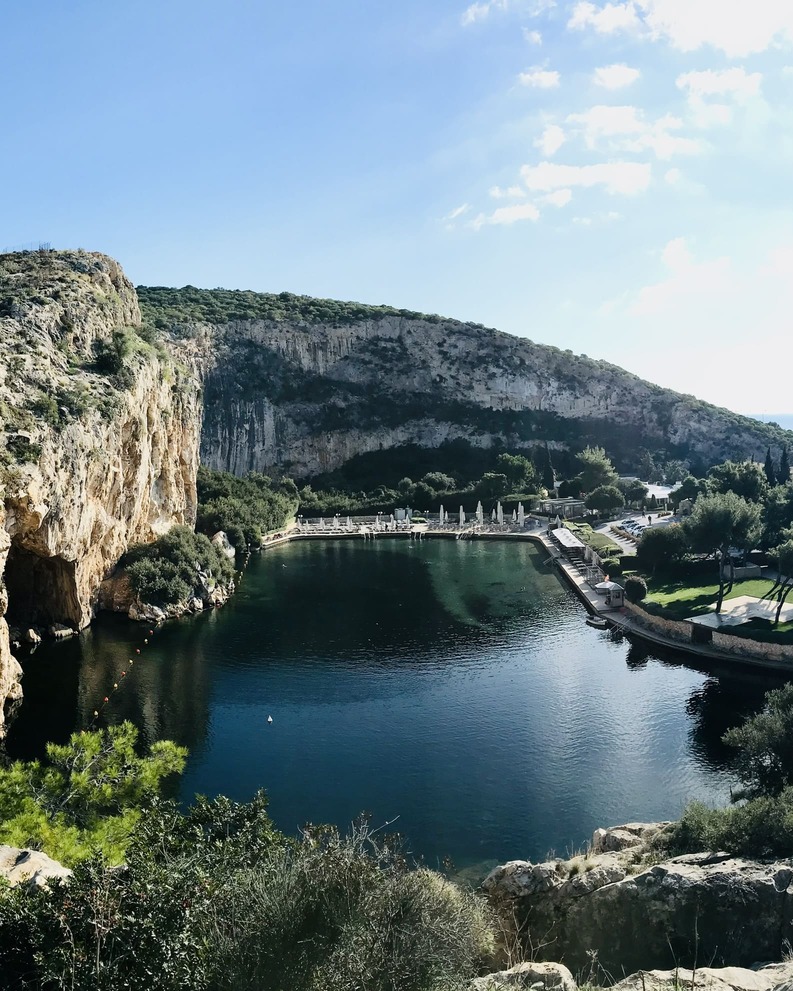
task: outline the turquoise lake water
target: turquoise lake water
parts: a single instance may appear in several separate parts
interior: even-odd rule
[[[719,740],[726,729],[761,706],[763,692],[777,683],[735,670],[701,672],[681,653],[658,654],[640,643],[586,626],[583,606],[529,543],[381,540],[293,543],[253,558],[236,596],[221,610],[164,625],[150,637],[144,626],[106,615],[73,641],[43,646],[24,661],[26,701],[7,741],[10,756],[29,757],[41,752],[47,739],[64,740],[73,729],[90,724],[94,708],[109,694],[102,721],[132,719],[148,741],[169,737],[191,748],[187,769],[178,786],[180,798],[223,792],[242,801],[264,786],[276,825],[291,833],[308,821],[346,824],[363,811],[405,836],[409,849],[432,865],[450,857],[459,871],[475,876],[504,859],[536,858],[579,848],[597,825],[675,817],[691,797],[724,803],[732,782],[729,753]]]

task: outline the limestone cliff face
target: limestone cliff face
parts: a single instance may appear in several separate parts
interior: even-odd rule
[[[235,472],[282,469],[299,478],[333,470],[357,454],[412,443],[431,448],[457,438],[485,447],[499,441],[519,449],[547,441],[554,445],[602,443],[617,457],[641,447],[664,448],[678,457],[696,457],[711,463],[731,457],[763,456],[768,445],[777,452],[793,435],[650,384],[615,366],[476,326],[452,321],[387,315],[346,325],[257,320],[182,326],[173,331],[171,345],[185,362],[199,368],[206,387],[201,455],[207,465]]]
[[[76,630],[88,625],[95,611],[99,585],[130,545],[151,540],[177,523],[194,523],[200,422],[200,391],[196,381],[137,336],[140,317],[135,291],[114,261],[100,255],[77,252],[34,257],[0,256],[0,413],[4,433],[0,433],[4,511],[0,521],[0,572],[3,578],[0,617],[0,701],[18,693],[18,667],[9,652],[7,619],[16,627],[64,625]],[[110,365],[110,371],[97,370],[97,347]]]

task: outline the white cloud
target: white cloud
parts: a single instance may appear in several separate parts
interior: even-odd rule
[[[524,198],[527,196],[525,189],[518,185],[505,188],[498,186],[491,187],[489,194],[492,198],[497,199]]]
[[[522,203],[498,208],[492,213],[488,215],[481,213],[470,223],[475,230],[479,230],[486,225],[511,225],[517,222],[525,220],[537,221],[541,215],[539,210],[533,203]]]
[[[461,19],[463,26],[468,26],[482,20],[486,19],[492,10],[506,10],[508,5],[508,0],[481,0],[481,2],[475,2],[468,7],[464,12]]]
[[[571,190],[567,188],[563,188],[550,193],[542,197],[543,201],[559,208],[563,207],[570,203],[573,195]]]
[[[534,140],[534,146],[539,148],[546,158],[551,157],[559,150],[566,140],[565,132],[559,125],[547,125],[539,139]]]
[[[671,133],[683,127],[683,121],[669,114],[654,121],[646,121],[641,110],[633,106],[598,105],[581,114],[572,114],[567,117],[567,123],[578,126],[588,148],[594,149],[605,143],[610,150],[636,152],[651,150],[659,159],[667,159],[679,154],[697,154],[703,150],[699,141]]]
[[[640,26],[640,20],[633,2],[620,3],[607,3],[602,7],[598,7],[588,0],[581,0],[574,8],[567,26],[572,29],[584,29],[591,26],[599,34],[612,34],[621,30],[637,30]]]
[[[728,69],[718,70],[691,71],[678,76],[676,83],[678,88],[685,91],[690,98],[701,98],[711,96],[728,94],[740,100],[759,95],[763,76],[760,72],[747,73],[742,66]]]
[[[670,168],[664,175],[664,181],[668,184],[674,186],[679,185],[683,178],[681,170],[677,168]]]
[[[702,262],[695,261],[685,238],[679,237],[668,242],[661,254],[661,258],[670,275],[665,280],[640,289],[629,309],[633,316],[651,316],[658,315],[683,306],[692,299],[708,298],[721,301],[729,294],[735,284],[735,275],[730,257],[724,256]]]
[[[541,32],[537,30],[532,30],[524,29],[523,34],[526,41],[531,44],[541,46],[543,40]]]
[[[464,203],[454,209],[442,219],[447,222],[451,222],[462,216],[470,210],[470,204]]]
[[[539,68],[532,68],[532,69],[519,75],[519,81],[522,85],[536,88],[547,89],[559,87],[560,81],[560,75],[558,71],[546,70]]]
[[[637,0],[643,12],[645,23],[654,37],[666,39],[676,48],[683,51],[693,51],[706,46],[716,48],[730,57],[741,57],[765,51],[777,43],[793,44],[793,5],[787,0],[673,0]]]
[[[782,68],[782,76],[793,76],[793,65],[787,65]]]
[[[617,161],[607,163],[579,166],[557,164],[549,162],[543,162],[535,166],[524,165],[520,172],[529,191],[549,192],[568,187],[582,187],[587,188],[603,186],[610,194],[635,195],[646,190],[651,182],[652,168],[650,164],[624,161]]]
[[[596,68],[593,77],[594,84],[609,90],[614,90],[626,87],[635,82],[641,75],[640,70],[618,63]]]

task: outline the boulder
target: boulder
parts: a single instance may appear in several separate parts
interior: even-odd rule
[[[40,643],[42,639],[39,633],[33,628],[29,628],[24,634],[24,638],[27,643],[35,645]]]
[[[681,988],[687,991],[773,991],[793,979],[793,963],[788,962],[763,966],[757,966],[750,969],[738,967],[686,969],[640,971],[614,985],[613,991],[668,991],[672,988]]]
[[[576,991],[576,983],[570,971],[564,965],[550,962],[545,963],[527,962],[515,966],[510,969],[475,979],[470,986],[470,991],[504,991],[511,989],[546,989],[548,991]]]
[[[22,883],[29,883],[38,886],[47,886],[48,881],[54,879],[64,879],[72,876],[72,871],[65,867],[42,852],[18,848],[0,844],[0,878],[4,879],[13,887]]]
[[[527,956],[534,949],[537,959],[561,961],[575,973],[588,970],[593,953],[604,970],[614,975],[695,965],[700,960],[715,966],[749,967],[759,960],[781,960],[787,942],[793,944],[793,863],[757,863],[723,855],[694,854],[647,866],[643,861],[647,849],[643,842],[606,853],[590,852],[571,861],[536,864],[514,861],[495,869],[482,884],[507,933],[517,928]],[[622,827],[596,836],[598,848],[611,847],[625,841],[632,830]]]
[[[212,536],[211,541],[214,546],[230,560],[234,560],[236,556],[236,551],[229,541],[227,535],[224,531],[218,531]]]
[[[615,827],[595,829],[590,848],[591,853],[601,853],[616,852],[639,846],[645,847],[670,823],[630,823]]]
[[[71,627],[61,624],[55,623],[50,628],[50,635],[56,639],[63,639],[75,635],[76,631]]]

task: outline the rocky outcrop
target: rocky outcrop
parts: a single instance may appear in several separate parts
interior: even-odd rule
[[[206,388],[201,454],[204,464],[234,472],[283,470],[299,478],[333,470],[358,454],[409,444],[432,448],[459,439],[484,448],[499,443],[526,449],[544,442],[561,447],[588,442],[605,444],[613,456],[635,454],[638,447],[663,448],[679,456],[700,458],[710,462],[793,443],[793,434],[657,387],[612,365],[459,321],[391,313],[358,319],[348,324],[278,320],[232,320],[227,323],[186,323],[172,326],[170,345],[183,361],[200,371]],[[142,291],[143,302],[155,316],[154,299]]]
[[[26,883],[45,888],[50,880],[57,879],[66,879],[72,876],[72,871],[42,852],[4,845],[0,845],[0,878],[4,879],[11,887]]]
[[[786,862],[762,864],[721,855],[694,854],[652,864],[659,854],[648,846],[659,829],[648,824],[631,824],[595,834],[595,843],[586,855],[567,862],[556,861],[538,864],[517,861],[498,867],[482,885],[507,926],[516,926],[525,950],[544,960],[560,960],[576,973],[587,967],[595,956],[602,969],[614,975],[645,969],[691,966],[706,961],[713,965],[749,966],[759,960],[780,960],[787,944],[793,941],[793,865]],[[625,843],[629,835],[635,835],[635,844]]]
[[[51,632],[55,625],[77,631],[89,623],[97,607],[99,585],[130,545],[152,540],[177,523],[194,523],[201,410],[198,380],[139,337],[140,314],[134,289],[114,261],[101,255],[76,252],[0,257],[0,440],[0,477],[5,505],[0,562],[7,599],[7,620],[24,630],[31,627]],[[8,656],[6,619],[0,619],[0,698],[14,697],[18,670]]]

